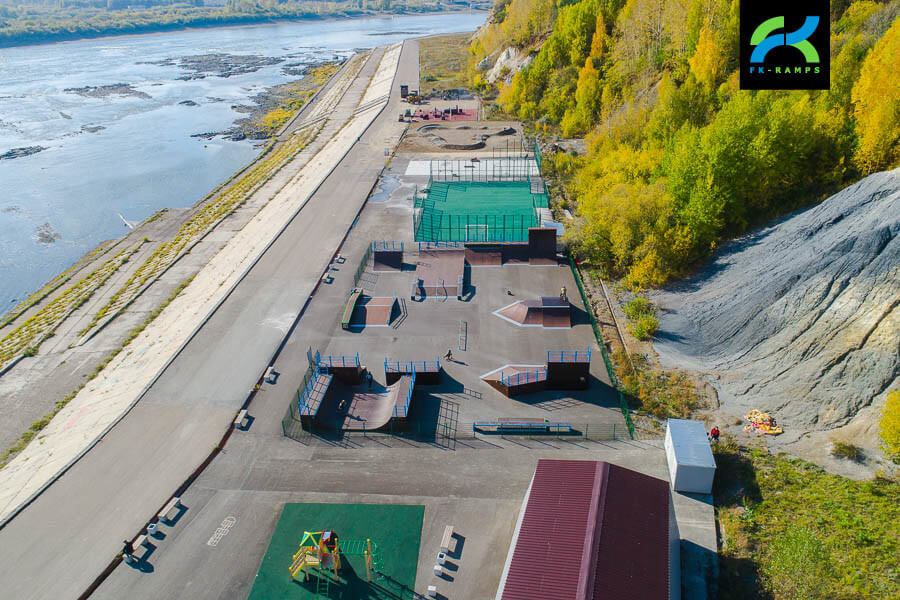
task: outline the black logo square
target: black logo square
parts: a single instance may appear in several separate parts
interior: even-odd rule
[[[742,0],[740,7],[740,88],[744,90],[777,89],[830,89],[830,11],[829,0],[803,0],[792,2],[765,0]]]

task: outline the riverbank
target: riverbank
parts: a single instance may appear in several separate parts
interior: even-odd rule
[[[297,172],[288,166],[319,136],[325,123],[319,122],[307,127],[299,127],[279,142],[271,141],[259,155],[189,208],[164,208],[145,220],[124,237],[104,242],[5,315],[0,326],[0,408],[9,413],[0,430],[0,448],[8,448],[0,457],[0,467],[28,445],[85,384],[98,375],[119,350],[147,325],[184,281],[199,271],[238,229],[250,220]],[[333,111],[367,59],[369,51],[354,56],[326,82],[320,82],[318,90],[297,113],[299,121],[320,117]]]
[[[383,74],[395,71],[399,46],[381,55],[360,57],[359,70],[353,71],[354,62],[342,69],[303,116],[308,126],[318,128],[320,133],[276,177],[259,187],[248,198],[249,207],[226,215],[217,224],[215,234],[207,237],[202,247],[196,246],[181,254],[200,268],[192,275],[184,262],[164,274],[183,279],[186,274],[193,279],[182,292],[164,296],[171,303],[139,332],[126,335],[120,350],[103,361],[97,374],[50,423],[40,436],[40,443],[30,445],[2,471],[3,484],[0,511],[7,515],[40,489],[48,479],[78,457],[94,439],[121,417],[149,386],[155,378],[255,262],[257,256],[291,219],[381,110],[387,100],[386,91],[393,80]],[[141,316],[129,308],[116,319],[116,328]],[[147,294],[138,297],[146,308]],[[157,296],[162,291],[154,284],[153,290]],[[302,135],[305,127],[297,127],[298,135]],[[150,256],[159,255],[162,244]],[[104,293],[107,301],[114,296]]]
[[[66,13],[66,18],[40,17],[36,19],[30,13],[23,18],[29,21],[28,30],[16,31],[20,24],[16,18],[7,17],[5,25],[0,28],[0,48],[29,46],[81,40],[155,34],[196,29],[228,28],[280,23],[307,21],[324,21],[371,16],[389,16],[467,12],[450,3],[399,8],[395,10],[378,10],[355,8],[348,2],[343,4],[344,8],[324,13],[307,9],[275,8],[264,9],[259,7],[252,13],[236,13],[220,7],[169,8],[112,11],[87,9]],[[110,15],[115,19],[121,17],[121,22],[109,21]]]

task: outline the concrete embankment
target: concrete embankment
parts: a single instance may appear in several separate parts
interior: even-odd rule
[[[369,60],[382,60],[366,70],[364,98],[355,97],[353,104],[337,106],[319,136],[326,142],[317,148],[304,150],[307,156],[298,157],[303,166],[209,261],[194,278],[191,284],[92,381],[47,426],[42,435],[0,472],[0,518],[6,519],[76,460],[132,407],[244,276],[368,127],[386,103],[400,51],[400,44]]]

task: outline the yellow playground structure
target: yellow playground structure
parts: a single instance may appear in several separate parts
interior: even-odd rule
[[[329,574],[333,574],[335,580],[340,581],[341,556],[361,556],[365,557],[366,581],[371,581],[372,573],[381,571],[381,560],[376,544],[369,539],[361,540],[340,540],[334,531],[327,530],[316,532],[304,532],[298,551],[293,556],[293,561],[289,570],[292,579],[296,579],[302,571],[304,581],[309,580],[309,570],[313,569],[317,579],[317,593],[321,593],[318,588],[327,586],[330,579]]]

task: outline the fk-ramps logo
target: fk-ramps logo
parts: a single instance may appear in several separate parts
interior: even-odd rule
[[[797,2],[782,2],[742,0],[740,8],[740,88],[748,90],[767,89],[828,89],[830,82],[830,60],[829,45],[830,39],[829,0],[801,0]]]

